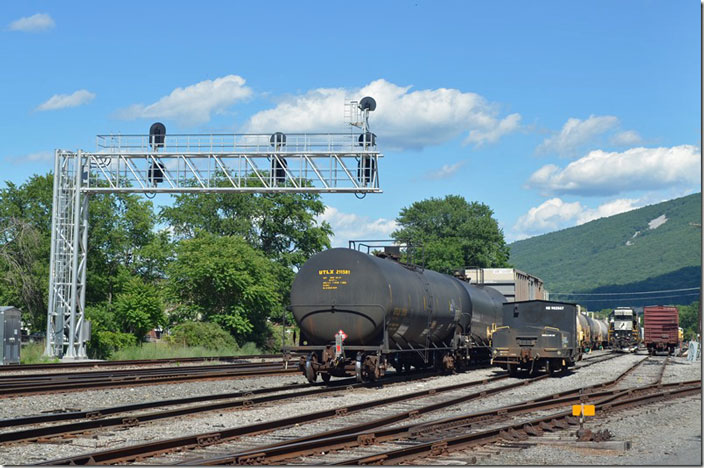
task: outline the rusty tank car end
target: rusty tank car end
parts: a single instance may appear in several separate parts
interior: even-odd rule
[[[286,348],[287,352],[303,353],[301,368],[309,381],[314,382],[319,374],[327,382],[332,377],[356,376],[359,381],[370,381],[381,377],[390,365],[398,371],[408,371],[411,366],[418,368],[434,367],[453,370],[473,361],[488,360],[491,333],[501,324],[501,310],[505,297],[493,288],[473,285],[450,276],[416,266],[401,263],[391,258],[382,258],[346,248],[334,248],[315,255],[301,267],[293,283],[291,293],[291,310],[300,329],[299,345]]]

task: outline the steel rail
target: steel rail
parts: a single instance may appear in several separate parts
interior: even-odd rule
[[[30,370],[42,370],[51,369],[74,368],[108,367],[127,366],[158,365],[163,364],[173,364],[193,362],[218,361],[230,362],[238,360],[257,359],[268,359],[281,358],[283,361],[283,356],[279,354],[263,354],[261,355],[222,356],[200,357],[170,358],[146,360],[128,360],[106,361],[84,361],[64,362],[37,364],[27,364],[0,366],[0,373],[25,371]]]
[[[663,378],[665,369],[667,365],[669,362],[669,356],[664,359],[664,360],[659,372],[658,377],[656,383],[661,383]]]
[[[324,451],[336,449],[325,445],[319,445],[318,440],[332,440],[337,443],[336,437],[342,437],[346,445],[359,436],[362,442],[371,440],[377,437],[373,433],[360,436],[363,432],[389,425],[404,420],[410,420],[423,414],[454,405],[482,396],[486,396],[516,387],[517,383],[444,401],[413,410],[381,418],[356,425],[302,437],[212,459],[198,459],[188,464],[213,465],[235,463],[261,463],[265,460],[275,462],[286,459],[287,450],[281,447],[324,447]],[[520,403],[518,407],[524,407],[544,405],[554,405],[556,401],[581,399],[586,394],[592,395],[600,389],[617,384],[621,380],[644,362],[647,358],[638,362],[609,382],[589,386],[558,393]],[[545,378],[546,374],[523,382],[523,385]],[[356,434],[351,440],[348,434]],[[483,417],[492,412],[481,413]],[[289,454],[288,458],[296,456]]]
[[[521,414],[542,411],[579,402],[583,397],[575,394],[566,397],[556,398],[547,398],[542,401],[524,402],[495,409],[441,419],[425,423],[407,425],[385,429],[381,427],[374,431],[360,431],[337,435],[331,431],[329,436],[300,441],[296,439],[287,443],[281,443],[208,459],[201,458],[183,461],[179,465],[192,465],[207,466],[239,464],[274,464],[296,457],[351,448],[415,437],[435,431],[445,431],[468,426],[479,422],[484,423],[494,421]],[[624,390],[610,390],[594,393],[589,397],[606,397],[623,394]],[[694,386],[699,385],[700,381],[668,384],[669,387],[679,388],[683,385]],[[637,391],[648,391],[659,387],[654,384]]]
[[[234,428],[171,439],[82,455],[41,463],[47,465],[65,465],[106,464],[130,461],[182,449],[204,446],[247,435],[252,435],[267,432],[272,430],[336,416],[342,416],[350,413],[403,401],[470,387],[508,378],[507,374],[481,380],[420,391],[411,393],[319,412]],[[549,377],[545,374],[501,387],[502,391],[521,386]],[[478,392],[469,396],[459,397],[465,400],[486,396],[497,392],[493,389],[482,392]],[[579,366],[584,367],[604,361],[600,360]]]
[[[7,419],[0,419],[0,428],[16,427],[20,426],[41,424],[51,422],[84,419],[94,419],[109,415],[154,408],[226,399],[230,399],[285,391],[312,387],[307,383],[242,391],[220,394],[201,395],[193,397],[163,400],[101,408],[93,410],[44,414]]]
[[[0,433],[0,443],[29,441],[44,438],[71,435],[99,428],[114,426],[136,425],[143,422],[220,409],[231,409],[239,407],[249,407],[259,404],[335,392],[357,388],[367,388],[369,384],[359,383],[349,383],[350,378],[325,385],[298,384],[225,394],[207,395],[178,399],[164,400],[105,408],[88,411],[78,411],[0,420],[0,428],[69,420],[86,419],[92,420],[77,423],[3,433]],[[226,400],[240,397],[246,397],[242,401],[190,407],[188,413],[184,413],[182,409],[151,414],[117,418],[95,420],[108,415],[140,410],[208,401]],[[299,392],[265,397],[251,398],[255,395],[280,392],[294,389],[304,389]],[[408,375],[392,376],[382,383],[391,384],[408,380]],[[422,373],[417,376],[423,378],[427,377],[427,373]]]
[[[106,388],[141,385],[160,384],[185,381],[232,378],[279,374],[292,374],[300,372],[297,368],[282,368],[268,368],[234,369],[218,371],[188,373],[154,376],[142,376],[118,378],[108,378],[101,380],[79,380],[71,382],[34,384],[29,383],[17,386],[0,386],[0,398],[13,397],[61,391],[89,390],[97,388]]]
[[[170,439],[88,454],[49,461],[41,464],[46,465],[64,465],[107,464],[133,460],[172,451],[177,449],[203,446],[246,435],[252,435],[299,424],[347,414],[402,401],[414,399],[436,394],[485,384],[490,382],[508,378],[508,374],[471,382],[414,392],[333,409],[320,411],[281,419],[205,433]]]
[[[236,370],[270,368],[280,368],[284,367],[282,363],[265,362],[260,363],[227,364],[208,366],[164,367],[144,369],[126,369],[110,371],[96,371],[48,374],[35,374],[23,376],[14,376],[8,375],[0,376],[0,390],[5,390],[23,386],[36,386],[66,383],[87,382],[109,380],[113,381],[122,380],[139,379],[145,376],[150,377],[166,377],[174,375],[192,374]]]
[[[570,410],[557,413],[537,418],[531,420],[514,423],[483,431],[437,439],[432,441],[372,455],[343,461],[333,465],[352,465],[402,463],[424,456],[435,456],[447,453],[451,451],[465,449],[474,445],[485,444],[507,439],[512,440],[527,438],[528,435],[541,435],[545,430],[550,431],[557,427],[564,427],[564,423],[576,426],[577,422]],[[688,385],[680,383],[670,384],[664,389],[655,384],[635,389],[622,390],[593,403],[595,407],[602,410],[611,409],[619,409],[637,404],[645,404],[655,401],[660,401],[666,398],[684,396],[701,393],[701,381],[697,380]],[[637,390],[654,389],[658,391],[635,396],[631,395]]]

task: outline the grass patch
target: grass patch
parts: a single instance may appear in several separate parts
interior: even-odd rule
[[[21,345],[20,356],[20,363],[23,364],[56,363],[60,361],[59,358],[42,356],[45,350],[45,343],[43,342],[26,343]]]
[[[225,347],[214,350],[199,346],[195,346],[191,347],[174,344],[156,342],[154,343],[142,343],[141,345],[131,346],[116,351],[110,356],[110,360],[135,360],[158,359],[188,358],[197,357],[212,357],[257,354],[262,354],[262,351],[257,348],[253,343],[247,343],[241,347]]]

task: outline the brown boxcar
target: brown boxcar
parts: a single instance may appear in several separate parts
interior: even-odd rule
[[[667,351],[670,356],[678,345],[678,332],[679,322],[678,309],[673,306],[661,306],[648,306],[644,307],[644,343],[651,355],[659,351]]]

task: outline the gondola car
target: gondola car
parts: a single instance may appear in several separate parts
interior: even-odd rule
[[[581,358],[581,353],[577,328],[578,320],[577,305],[569,303],[539,300],[504,303],[502,325],[492,334],[492,363],[508,370],[511,375],[516,375],[519,369],[527,369],[532,375],[542,368],[549,373],[565,371]]]

